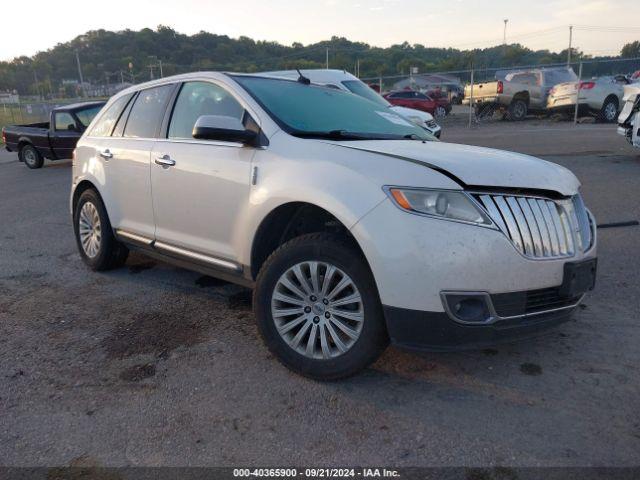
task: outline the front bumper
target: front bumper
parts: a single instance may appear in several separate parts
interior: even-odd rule
[[[356,224],[352,230],[366,257],[373,273],[386,317],[388,331],[394,343],[415,348],[446,349],[463,346],[469,347],[526,337],[546,327],[566,321],[579,302],[579,297],[563,305],[561,309],[527,310],[527,295],[550,295],[564,283],[566,264],[583,262],[596,257],[596,238],[587,253],[577,251],[572,257],[540,259],[531,259],[521,254],[503,232],[499,230],[420,216],[399,211],[389,200],[385,200]],[[446,311],[442,292],[479,292],[490,297],[498,318],[487,324],[466,325],[453,319]]]
[[[507,343],[530,338],[543,333],[547,330],[569,320],[576,307],[515,319],[499,321],[489,325],[473,326],[460,324],[451,319],[445,312],[420,311],[387,306],[383,306],[388,330],[392,345],[413,350],[428,351],[451,351],[476,349],[503,343]]]

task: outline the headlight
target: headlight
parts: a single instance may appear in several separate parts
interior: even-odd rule
[[[488,226],[493,226],[493,222],[475,201],[464,192],[396,187],[384,187],[385,192],[400,209],[409,212],[443,219]]]

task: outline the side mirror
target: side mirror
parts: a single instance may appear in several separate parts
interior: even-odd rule
[[[246,129],[240,120],[234,117],[215,115],[203,115],[198,118],[193,129],[192,135],[194,139],[213,140],[236,142],[246,144],[252,144],[257,138],[258,134],[254,131]]]
[[[79,131],[76,125],[72,123],[67,126],[67,130],[70,131]]]

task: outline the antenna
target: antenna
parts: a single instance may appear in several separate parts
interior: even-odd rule
[[[303,84],[307,85],[311,84],[311,80],[303,75],[299,69],[296,69],[299,75],[297,81]]]

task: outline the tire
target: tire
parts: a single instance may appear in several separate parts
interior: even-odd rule
[[[288,241],[271,254],[258,273],[253,300],[254,310],[259,330],[267,347],[281,363],[293,371],[316,380],[334,380],[350,376],[362,370],[378,358],[389,343],[381,304],[373,277],[366,261],[360,252],[339,236],[326,233],[316,233],[301,236]],[[314,291],[309,279],[314,264],[317,268],[317,287]],[[307,280],[306,287],[296,276],[295,268],[300,267],[299,273]],[[293,285],[294,290],[283,287],[283,277]],[[333,291],[339,283],[347,285],[333,295]],[[285,295],[296,302],[280,301],[280,295]],[[351,335],[347,335],[340,325],[347,327]],[[322,287],[326,280],[328,284],[323,294]],[[296,337],[300,337],[298,345],[294,348]],[[331,266],[334,270],[332,275],[328,272]],[[315,292],[318,298],[310,297]],[[279,330],[288,330],[282,335]],[[348,301],[359,296],[359,300]],[[289,309],[289,313],[281,311]],[[349,319],[341,315],[349,315]]]
[[[88,189],[81,194],[74,209],[74,230],[78,249],[85,264],[95,271],[104,271],[119,267],[123,265],[128,255],[128,249],[115,238],[105,207],[98,193],[92,189]]]
[[[616,122],[618,114],[619,103],[616,97],[611,96],[606,98],[604,103],[598,115],[598,118],[601,122],[610,123]]]
[[[444,118],[447,114],[446,108],[442,106],[437,106],[434,112],[434,117],[439,118]]]
[[[521,121],[525,119],[528,112],[528,108],[527,103],[523,100],[518,99],[513,101],[508,107],[507,118],[512,121]]]
[[[37,169],[43,167],[44,160],[42,156],[38,150],[34,146],[27,144],[20,148],[19,153],[19,158],[28,168],[33,169]]]

